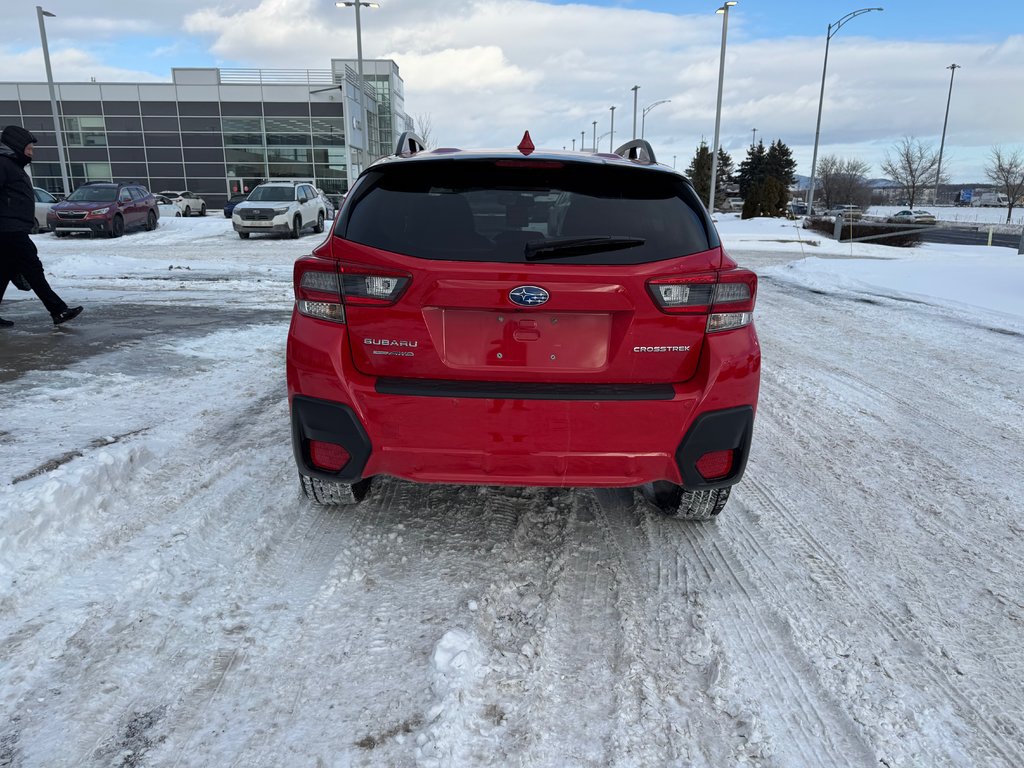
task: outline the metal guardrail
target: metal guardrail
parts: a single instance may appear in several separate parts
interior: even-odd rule
[[[232,68],[219,70],[219,83],[224,84],[294,84],[311,85],[332,84],[336,82],[336,78],[331,70],[318,69],[310,70],[288,69],[256,69]]]

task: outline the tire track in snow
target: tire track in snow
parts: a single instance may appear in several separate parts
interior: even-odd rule
[[[809,671],[809,664],[794,642],[784,620],[765,609],[759,588],[728,546],[719,527],[713,525],[691,526],[691,535],[687,540],[693,556],[704,563],[705,570],[715,575],[707,587],[711,612],[715,616],[728,662],[746,667],[745,672],[762,676],[758,689],[760,714],[770,725],[766,726],[772,735],[775,751],[786,750],[787,756],[799,755],[800,765],[827,765],[872,764],[875,760],[848,717]]]
[[[868,601],[863,585],[851,581],[845,574],[850,569],[844,564],[839,562],[813,532],[801,523],[799,517],[755,475],[747,477],[739,487],[741,501],[748,506],[747,495],[753,496],[784,523],[772,529],[774,533],[783,537],[802,556],[800,560],[813,570],[812,578],[834,590],[832,597],[848,606],[853,605],[860,620],[869,623],[879,620],[884,630],[892,636],[899,646],[932,648],[936,646],[935,638],[911,629],[912,625],[888,610],[881,601]],[[899,671],[896,680],[910,682],[924,674],[951,701],[965,714],[968,723],[987,737],[990,757],[1002,759],[1007,766],[1024,765],[1024,753],[1020,749],[1022,733],[1013,722],[1021,722],[1015,717],[1006,718],[1002,715],[1007,703],[1017,700],[1015,710],[1020,711],[1020,694],[1011,681],[1002,692],[1000,705],[983,695],[981,704],[973,700],[973,696],[951,682],[948,674],[930,657],[914,659],[912,663],[894,657],[885,660],[889,666]],[[756,553],[753,562],[770,563],[766,550],[744,521],[736,527],[744,533],[746,542]],[[800,609],[790,600],[785,600],[788,609]],[[949,756],[948,765],[958,765],[956,756]],[[907,735],[900,733],[892,736],[903,740]]]

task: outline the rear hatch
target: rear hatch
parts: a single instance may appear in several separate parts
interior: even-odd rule
[[[572,161],[431,160],[383,166],[363,176],[325,254],[339,261],[353,360],[360,372],[376,376],[452,380],[606,383],[663,383],[684,381],[694,374],[705,333],[707,312],[671,314],[660,307],[657,285],[665,281],[697,296],[707,291],[723,261],[718,239],[691,186],[675,173],[647,168]]]

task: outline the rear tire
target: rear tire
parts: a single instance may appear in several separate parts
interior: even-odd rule
[[[731,493],[731,487],[689,491],[669,482],[660,481],[643,485],[640,490],[643,496],[667,516],[678,519],[696,521],[707,521],[721,513]]]
[[[145,229],[148,231],[152,231],[156,229],[157,225],[157,216],[154,211],[150,210],[147,216]]]
[[[353,484],[327,481],[299,474],[302,490],[306,498],[320,505],[335,506],[356,505],[366,497],[370,489],[372,478],[367,478]]]

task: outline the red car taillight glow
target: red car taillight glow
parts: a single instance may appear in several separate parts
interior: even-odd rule
[[[706,329],[708,333],[739,328],[751,323],[756,296],[757,276],[748,270],[736,269],[722,272],[711,272],[651,279],[647,283],[648,290],[660,309],[669,314],[706,314],[708,318]]]
[[[317,319],[340,323],[346,322],[345,305],[386,306],[396,303],[412,278],[408,275],[366,266],[309,258],[296,261],[294,280],[297,308],[300,314]]]

